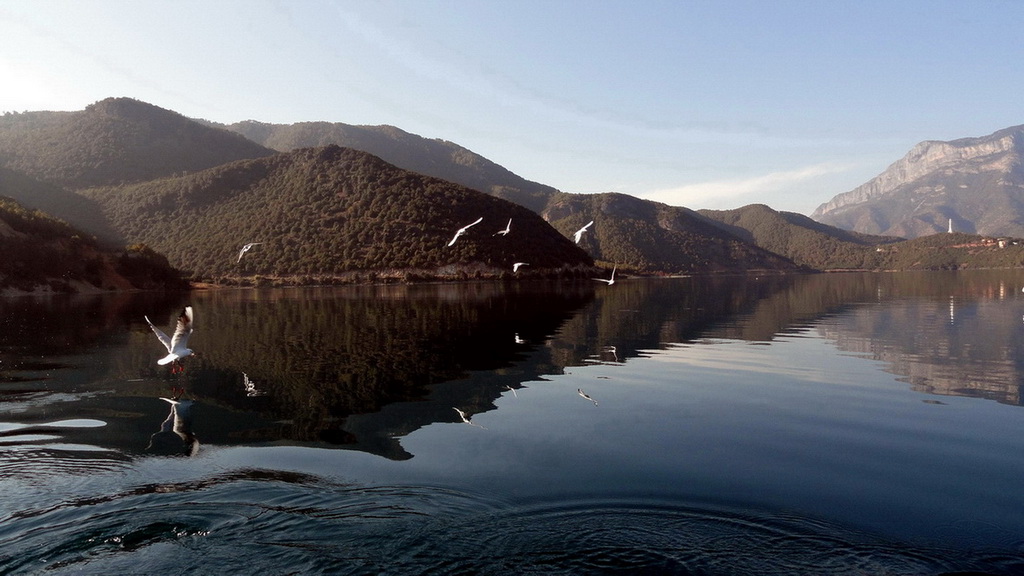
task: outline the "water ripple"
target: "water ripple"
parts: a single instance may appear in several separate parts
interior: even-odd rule
[[[465,574],[598,574],[795,575],[825,573],[832,575],[897,574],[939,574],[955,571],[991,571],[1013,575],[1024,570],[1024,556],[984,555],[965,557],[962,551],[937,548],[923,549],[898,545],[860,533],[800,517],[759,516],[746,513],[645,502],[583,501],[512,509],[457,525],[442,523],[426,527],[420,533],[407,537],[399,547],[409,550],[398,573]]]
[[[1024,556],[1002,553],[965,555],[962,550],[903,545],[807,518],[650,501],[603,499],[525,504],[436,486],[365,486],[294,472],[242,469],[183,482],[142,484],[112,493],[70,499],[50,507],[27,510],[0,523],[0,572],[160,573],[165,575],[204,572],[224,574],[277,573],[334,574],[673,574],[702,575],[921,575],[971,571],[999,574],[1024,573]]]

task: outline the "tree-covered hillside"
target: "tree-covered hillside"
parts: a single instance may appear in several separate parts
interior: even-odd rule
[[[285,125],[246,121],[225,127],[271,149],[284,152],[302,148],[335,145],[365,151],[401,168],[451,181],[519,204],[539,213],[557,190],[549,186],[526,180],[503,167],[461,146],[445,140],[424,138],[392,126],[358,126],[339,123],[307,122]]]
[[[635,198],[627,195],[609,193],[589,195],[561,194],[553,197],[543,215],[556,229],[569,236],[593,219],[594,223],[582,236],[579,245],[600,261],[643,273],[663,273],[678,274],[766,270],[795,271],[799,267],[790,261],[747,242],[724,230],[721,226],[690,210]]]
[[[53,217],[73,224],[80,229],[87,230],[99,240],[101,245],[112,247],[124,247],[123,238],[107,224],[105,217],[97,204],[93,201],[59,186],[43,182],[16,171],[0,167],[0,194],[8,196],[29,210],[38,210]]]
[[[94,239],[63,222],[38,211],[31,211],[9,198],[0,196],[0,250],[5,256],[0,259],[0,290],[68,292],[100,290],[153,289],[181,289],[187,286],[178,273],[168,265],[167,260],[144,245],[134,245],[122,251],[110,252],[101,250]]]
[[[399,169],[367,153],[331,145],[252,160],[245,160],[188,175],[130,185],[86,190],[81,193],[99,203],[112,226],[130,242],[143,242],[168,255],[170,262],[200,278],[262,275],[297,279],[355,272],[410,270],[423,275],[456,278],[469,276],[510,274],[514,262],[529,262],[519,273],[529,275],[569,269],[590,270],[593,260],[534,213],[521,206],[446,181]],[[451,246],[447,246],[456,230],[482,218]],[[250,242],[262,242],[238,262],[239,247]],[[496,235],[511,220],[511,233]]]
[[[0,116],[0,166],[16,170],[39,180],[71,189],[141,181],[209,168],[236,160],[269,156],[275,153],[233,132],[203,125],[171,111],[128,98],[109,98],[93,104],[79,112],[41,112],[9,113]]]
[[[877,254],[878,261],[877,268],[887,270],[947,270],[1013,268],[1024,267],[1024,240],[1017,238],[999,238],[963,233],[940,233],[879,247]]]
[[[767,250],[782,255],[803,266],[820,270],[843,269],[873,269],[878,265],[876,251],[878,245],[896,242],[903,239],[892,237],[875,236],[843,230],[816,222],[805,216],[789,212],[778,212],[760,203],[732,210],[700,210],[701,214],[726,226],[729,230]]]

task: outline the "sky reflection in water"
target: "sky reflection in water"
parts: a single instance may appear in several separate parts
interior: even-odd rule
[[[543,517],[552,531],[631,514],[638,522],[655,511],[653,524],[707,529],[713,518],[753,530],[721,536],[749,540],[778,522],[797,541],[829,536],[851,545],[881,537],[868,555],[895,573],[905,573],[881,550],[932,544],[966,558],[991,550],[1018,560],[978,560],[968,566],[1020,566],[1024,542],[1023,499],[1013,487],[1024,471],[1020,393],[1024,302],[1021,273],[822,275],[792,278],[623,280],[614,286],[437,286],[195,293],[196,331],[192,345],[203,354],[179,377],[154,367],[161,348],[140,318],[170,318],[182,301],[141,296],[80,302],[4,301],[5,320],[24,328],[36,317],[41,330],[14,330],[0,336],[0,396],[7,410],[0,436],[1,481],[27,511],[53,505],[39,478],[62,485],[65,501],[81,498],[82,523],[95,520],[98,492],[114,507],[167,490],[199,496],[225,490],[239,507],[241,486],[262,486],[248,498],[261,499],[277,490],[317,508],[325,505],[320,483],[356,490],[394,490],[376,501],[389,510],[405,509],[417,500],[426,516],[452,516],[449,536],[471,538],[461,523],[503,522],[528,542],[526,525]],[[145,447],[168,417],[170,386],[186,386],[199,453],[191,459],[156,459]],[[392,544],[333,525],[329,529],[382,555]],[[820,553],[805,547],[773,573],[799,573]],[[554,573],[587,566],[582,548],[549,565]],[[707,560],[676,552],[672,571],[693,571]],[[403,513],[398,523],[428,539],[441,536]],[[963,567],[930,550],[934,562],[917,574]],[[624,541],[690,537],[651,529],[649,535],[623,534]],[[106,425],[60,428],[37,425],[70,419]],[[311,527],[300,521],[290,539],[320,538]],[[10,527],[6,537],[26,548],[34,541]],[[423,568],[416,551],[405,552],[411,573]],[[453,408],[463,409],[477,426],[464,425]],[[267,525],[271,541],[286,537]],[[2,517],[21,514],[8,503]],[[300,567],[305,557],[279,565]]]

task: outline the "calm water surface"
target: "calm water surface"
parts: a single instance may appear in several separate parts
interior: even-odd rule
[[[0,573],[267,574],[943,574],[961,572],[1024,575],[1024,409],[1021,405],[1024,357],[1024,272],[819,275],[786,278],[624,279],[613,286],[583,284],[489,284],[231,291],[0,300]],[[186,302],[196,309],[195,351],[180,375],[154,363],[164,352],[142,317],[166,328]],[[178,404],[169,403],[173,388],[186,389]]]

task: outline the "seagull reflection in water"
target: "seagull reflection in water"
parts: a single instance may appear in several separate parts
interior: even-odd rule
[[[602,352],[611,354],[614,362],[619,363],[620,361],[617,355],[617,350],[615,346],[603,346]]]
[[[160,398],[170,404],[170,411],[167,417],[161,425],[160,430],[152,435],[145,451],[156,454],[169,456],[176,455],[193,456],[197,454],[199,449],[199,443],[192,431],[192,409],[194,404],[193,400],[182,400],[176,398]]]
[[[470,425],[482,428],[482,429],[486,429],[485,427],[479,424],[472,422],[470,418],[467,414],[458,408],[454,407],[453,408],[458,414],[463,422]]]
[[[577,392],[581,397],[586,399],[592,402],[596,406],[598,406],[598,402],[592,398],[592,397],[585,393],[582,389],[578,388]]]
[[[248,376],[244,371],[243,374],[243,386],[247,397],[253,397],[265,395],[265,392],[258,389],[255,383]]]

